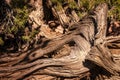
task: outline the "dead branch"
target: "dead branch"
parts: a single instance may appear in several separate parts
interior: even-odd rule
[[[94,11],[96,15],[97,25],[97,35],[96,33],[95,38],[98,40],[95,40],[95,44],[100,44],[106,36],[107,26],[107,15],[108,7],[106,3],[102,3],[104,4],[100,4],[100,5],[96,7],[95,11]]]
[[[89,53],[89,55],[85,58],[87,59],[102,67],[106,69],[107,71],[108,69],[108,72],[112,73],[110,74],[118,75],[117,71],[118,73],[120,70],[119,65],[115,64],[111,57],[111,54],[107,48],[101,45],[98,45],[92,49]]]

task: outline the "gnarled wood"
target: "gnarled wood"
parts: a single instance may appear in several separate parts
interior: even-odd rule
[[[14,80],[25,79],[27,76],[39,71],[38,73],[42,75],[47,75],[59,77],[71,78],[76,77],[80,79],[86,76],[92,76],[93,73],[91,72],[96,66],[96,64],[98,68],[101,67],[107,70],[110,74],[110,75],[119,76],[120,69],[118,64],[115,63],[111,54],[108,48],[106,47],[107,43],[109,43],[113,41],[118,41],[120,37],[106,37],[107,21],[107,15],[106,17],[107,11],[107,6],[104,2],[104,4],[100,4],[95,10],[96,17],[97,21],[97,33],[95,33],[96,28],[94,21],[95,19],[90,16],[81,20],[81,21],[71,26],[70,31],[70,32],[63,35],[64,36],[59,37],[56,39],[50,40],[47,45],[42,48],[43,47],[38,47],[28,52],[24,53],[24,55],[20,55],[18,60],[15,56],[15,58],[12,58],[8,57],[10,61],[11,62],[17,59],[17,64],[9,66],[10,67],[2,66],[0,64],[0,77],[2,77],[4,79],[10,79]],[[69,54],[58,58],[50,57],[49,56],[49,55],[58,50],[64,45],[67,43],[71,44],[69,43],[74,42],[73,45],[70,46],[71,50]],[[104,76],[99,73],[99,72],[94,74],[98,75],[97,80],[103,80],[104,78]],[[0,59],[1,62],[7,62],[6,58],[1,58],[3,59]],[[26,58],[29,60],[25,62],[21,62],[20,61],[24,61],[25,57]],[[44,55],[48,55],[47,58],[43,57]],[[19,61],[21,63],[19,65],[18,63]],[[92,62],[93,64],[90,63]]]
[[[97,6],[94,12],[96,14],[97,26],[97,35],[96,33],[95,38],[98,40],[95,40],[95,44],[100,44],[106,36],[107,26],[107,15],[108,7],[106,3],[102,3],[104,4],[99,4],[101,5]]]

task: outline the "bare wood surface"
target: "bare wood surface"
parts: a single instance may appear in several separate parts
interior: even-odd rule
[[[50,40],[46,46],[42,47],[40,47],[40,46],[34,49],[24,53],[22,55],[16,56],[13,58],[9,57],[3,58],[0,59],[0,62],[4,62],[8,64],[9,62],[6,61],[10,60],[10,62],[13,62],[13,65],[8,66],[0,65],[0,77],[4,79],[18,80],[23,79],[21,80],[27,79],[28,76],[31,75],[36,72],[39,71],[38,73],[42,75],[47,75],[51,76],[69,78],[76,77],[80,79],[87,76],[92,76],[94,72],[93,73],[90,71],[94,70],[96,71],[98,70],[94,68],[102,68],[106,70],[105,72],[108,72],[110,75],[104,75],[99,72],[99,69],[97,74],[95,71],[96,76],[97,75],[96,80],[104,80],[104,76],[110,77],[111,75],[115,76],[118,76],[117,80],[119,77],[120,69],[118,64],[114,62],[113,58],[111,53],[106,45],[111,42],[118,41],[120,40],[120,36],[114,37],[111,36],[109,37],[106,36],[107,24],[107,6],[104,2],[104,4],[101,4],[95,9],[96,19],[93,19],[96,20],[97,18],[97,33],[95,33],[95,24],[92,17],[92,19],[88,16],[89,17],[83,19],[79,22],[71,26],[70,32],[63,35],[64,36],[59,37],[56,39]],[[52,57],[49,57],[50,54],[54,54],[51,52],[55,52],[65,45],[66,45],[67,42],[71,49],[71,50],[69,54],[61,57],[56,58]],[[22,62],[27,58],[28,59],[26,62]],[[49,55],[46,57],[42,57],[46,55]],[[70,42],[71,43],[74,42],[71,46]],[[16,60],[16,62],[13,61]],[[16,63],[17,61],[17,65]]]
[[[94,11],[96,15],[97,25],[97,35],[96,33],[95,37],[97,40],[96,39],[95,44],[97,44],[101,43],[106,36],[107,26],[107,15],[108,7],[106,3],[102,3],[104,4],[101,4],[97,7],[96,7],[95,11]]]

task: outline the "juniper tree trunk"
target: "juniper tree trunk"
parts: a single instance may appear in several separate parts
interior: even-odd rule
[[[104,80],[108,78],[113,79],[119,79],[119,74],[120,70],[119,66],[120,65],[113,61],[114,58],[108,48],[107,45],[112,42],[119,41],[120,37],[119,36],[115,37],[106,37],[107,21],[107,5],[106,3],[98,5],[95,9],[95,18],[90,15],[84,18],[77,23],[74,23],[70,29],[70,31],[62,36],[58,37],[57,39],[53,39],[48,42],[45,47],[41,47],[39,46],[27,52],[21,53],[21,55],[15,55],[17,56],[11,58],[10,56],[1,58],[0,61],[0,71],[0,75],[1,79],[22,80],[20,79],[24,80],[28,79],[29,76],[37,74],[46,77],[45,79],[60,77],[62,79],[73,79],[96,80]],[[65,53],[65,50],[61,51],[60,50],[64,45],[69,45],[69,50],[68,54],[61,57],[57,57],[57,58],[50,56],[52,54],[53,56],[55,52],[61,53],[58,55]],[[8,66],[8,65],[10,61],[12,65]],[[49,55],[46,57],[44,56]]]

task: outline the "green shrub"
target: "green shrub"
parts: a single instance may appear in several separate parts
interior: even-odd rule
[[[4,27],[4,32],[2,33],[6,34],[4,35],[11,34],[14,36],[14,40],[17,40],[14,42],[16,42],[20,43],[18,42],[23,40],[22,36],[27,36],[25,34],[25,30],[26,24],[28,20],[29,13],[29,9],[26,3],[27,0],[11,0],[11,4],[10,2],[11,5],[10,6],[13,12],[12,13],[12,18],[10,18],[12,22],[12,25],[10,21],[10,26],[8,23],[8,25]],[[11,41],[11,38],[10,37],[6,37],[8,38],[6,39]],[[2,38],[0,41],[1,42],[2,42]],[[14,43],[13,44],[14,46]]]
[[[74,9],[79,11],[75,11],[78,13],[78,16],[82,17],[87,13],[90,11],[96,6],[101,3],[107,2],[106,3],[108,4],[109,8],[108,17],[110,17],[111,19],[111,17],[117,20],[120,20],[120,0],[80,0],[80,4],[79,2],[80,5],[78,10],[78,5],[75,0],[51,0],[53,3],[57,5],[57,9],[60,10],[60,6],[61,6],[65,3],[67,2],[70,9]]]

